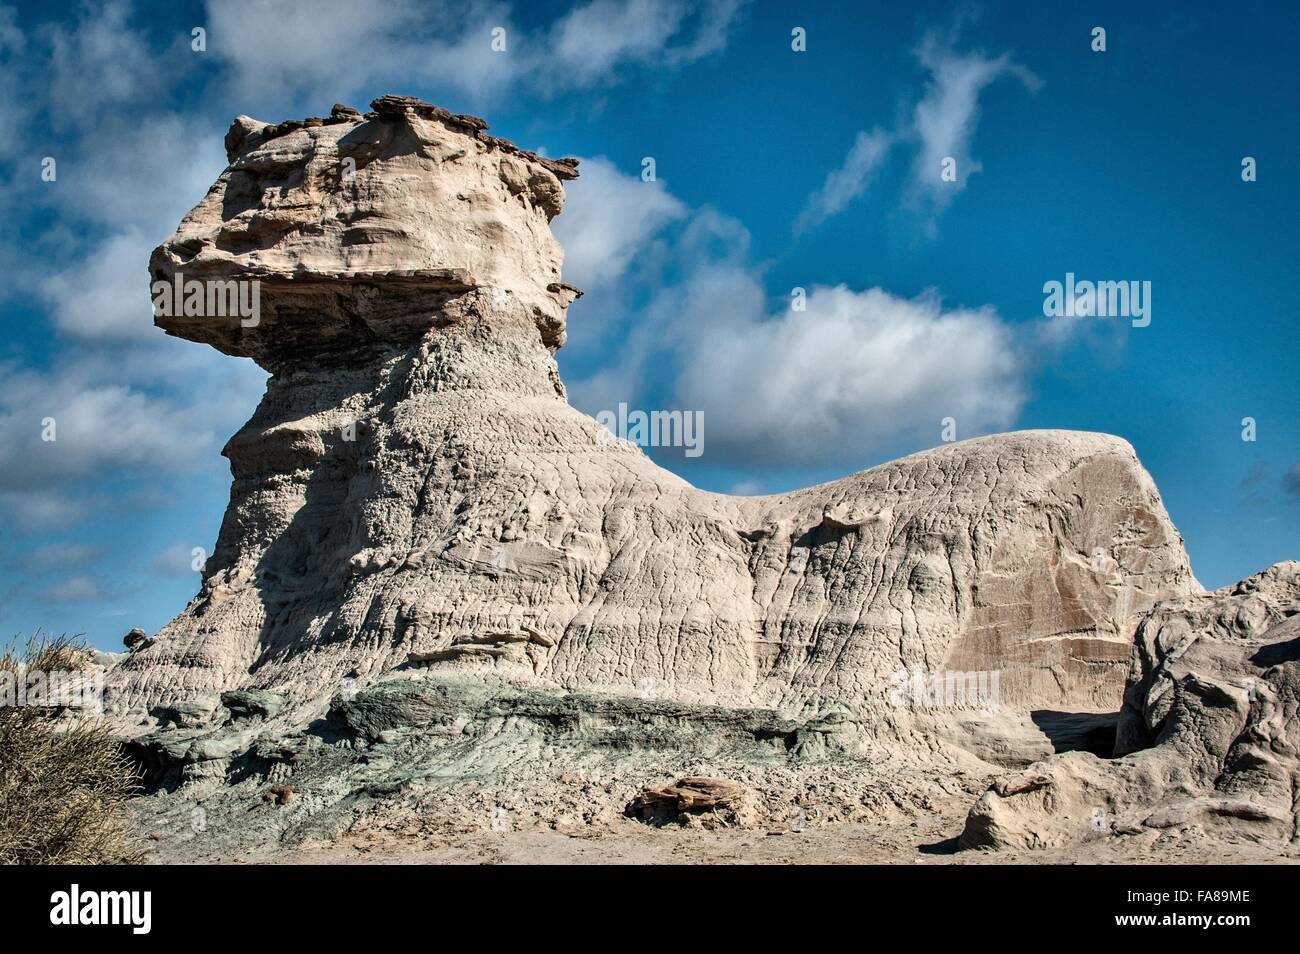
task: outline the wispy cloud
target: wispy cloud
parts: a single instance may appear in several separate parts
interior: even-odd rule
[[[1042,82],[1007,53],[992,57],[980,52],[957,52],[954,39],[930,31],[915,50],[917,61],[929,73],[925,88],[906,119],[888,131],[881,128],[860,132],[841,166],[828,175],[822,187],[811,196],[793,224],[797,235],[841,212],[865,193],[895,145],[912,149],[911,195],[925,213],[932,215],[943,210],[966,185],[970,176],[983,168],[979,160],[972,155],[972,145],[980,117],[980,96],[986,88],[1002,77],[1013,77],[1033,92]]]
[[[76,543],[58,543],[41,546],[33,550],[30,556],[31,564],[38,569],[59,568],[67,568],[81,566],[96,560],[101,554],[97,547]]]
[[[103,594],[102,586],[97,580],[90,576],[78,575],[62,581],[51,588],[48,593],[48,598],[55,603],[82,602],[90,602],[102,598]]]
[[[866,190],[875,174],[886,158],[889,150],[895,141],[895,135],[877,127],[870,132],[859,132],[852,147],[841,166],[829,174],[823,186],[811,196],[795,223],[794,230],[797,235],[842,211]]]
[[[924,96],[916,105],[913,118],[913,131],[920,144],[912,166],[915,186],[926,194],[933,206],[940,209],[948,204],[955,192],[963,190],[970,175],[981,170],[981,163],[971,155],[971,146],[980,116],[980,95],[985,88],[1001,77],[1014,77],[1032,92],[1042,84],[1032,72],[1016,63],[1007,52],[993,58],[978,52],[961,54],[933,33],[926,36],[917,51],[917,59],[931,73]],[[941,175],[945,159],[954,159],[955,181],[945,181]]]

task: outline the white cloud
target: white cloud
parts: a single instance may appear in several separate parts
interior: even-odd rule
[[[739,222],[706,208],[666,220],[659,235],[636,234],[638,244],[662,241],[674,251],[670,269],[680,279],[658,285],[650,301],[638,310],[614,362],[569,385],[573,404],[591,412],[627,401],[638,407],[669,406],[705,412],[710,458],[737,463],[859,463],[902,442],[927,446],[939,442],[942,418],[955,417],[960,438],[1012,427],[1026,399],[1026,375],[1044,348],[1042,331],[1013,329],[990,308],[945,308],[937,293],[906,299],[879,288],[857,291],[844,286],[810,288],[804,311],[769,306],[760,268],[749,260],[749,235]],[[607,168],[602,193],[618,194],[642,183]],[[612,264],[601,273],[604,282],[622,282],[627,275]],[[616,262],[632,268],[629,256],[618,256]]]
[[[968,177],[983,167],[971,154],[971,144],[980,115],[979,98],[982,91],[997,79],[1008,76],[1017,78],[1032,92],[1042,84],[1035,75],[1013,61],[1007,52],[992,59],[980,53],[959,54],[930,33],[917,50],[918,61],[931,73],[924,96],[916,105],[913,118],[913,130],[920,143],[913,165],[914,183],[939,209],[947,204],[955,192],[964,189]],[[943,160],[950,157],[956,160],[955,182],[943,182],[940,173]]]
[[[453,87],[480,103],[524,83],[546,94],[613,81],[623,66],[681,66],[721,49],[744,3],[739,0],[596,0],[569,11],[547,27],[529,33],[516,26],[510,3],[473,0],[426,5],[409,0],[383,0],[360,7],[350,0],[288,0],[274,4],[259,0],[207,1],[209,50],[231,67],[231,81],[238,95],[265,98],[267,89],[312,100],[363,93],[385,83],[398,92],[414,83]],[[494,29],[505,29],[505,50],[493,49]]]
[[[577,86],[590,84],[625,61],[642,62],[662,51],[679,27],[686,12],[685,3],[651,0],[595,0],[568,12],[553,25],[550,40],[550,51],[554,57],[555,75],[569,74]]]
[[[813,195],[795,222],[794,231],[799,234],[842,211],[865,191],[875,173],[882,164],[895,140],[894,135],[877,127],[871,132],[859,132],[841,167],[830,173],[820,190]]]
[[[204,417],[187,408],[153,397],[127,384],[118,384],[98,374],[88,378],[89,365],[83,363],[48,374],[7,368],[7,383],[0,400],[0,489],[46,488],[54,481],[85,476],[97,470],[190,464],[213,450],[216,438],[210,427],[194,425]],[[47,431],[53,433],[53,440],[42,439]]]
[[[98,246],[82,260],[69,263],[68,270],[47,277],[41,284],[41,290],[49,302],[56,327],[67,335],[90,340],[144,341],[156,338],[161,333],[153,326],[150,296],[145,267],[154,242],[134,230],[113,236]]]
[[[193,570],[194,552],[194,545],[178,542],[168,547],[156,555],[150,563],[150,569],[156,572],[173,576],[190,577],[196,576],[197,571]]]
[[[1006,54],[990,58],[980,52],[958,54],[949,42],[930,32],[916,50],[916,57],[929,74],[928,82],[909,119],[892,130],[877,129],[859,134],[841,166],[829,174],[822,187],[811,196],[793,225],[796,235],[843,211],[864,193],[896,142],[913,145],[912,190],[932,211],[943,210],[956,193],[963,190],[970,175],[983,169],[970,150],[980,116],[979,98],[984,89],[1001,77],[1014,77],[1032,92],[1039,88],[1041,80]],[[944,163],[949,158],[955,162],[953,181],[943,179]]]
[[[71,543],[56,543],[42,546],[31,552],[30,561],[34,567],[45,569],[55,567],[70,567],[84,565],[97,559],[101,552],[95,547],[83,544]]]
[[[166,337],[153,327],[146,267],[151,249],[174,230],[178,220],[207,190],[224,165],[220,128],[157,109],[155,85],[177,80],[176,44],[157,49],[130,26],[128,4],[117,2],[85,10],[73,27],[44,26],[23,36],[9,12],[0,8],[0,45],[21,87],[2,98],[16,109],[49,114],[63,129],[57,139],[58,181],[33,185],[34,176],[5,184],[4,202],[49,208],[51,223],[39,247],[5,250],[16,266],[7,293],[31,296],[46,305],[61,340],[46,367],[0,366],[0,510],[24,527],[65,525],[88,518],[124,501],[119,480],[144,477],[157,481],[210,463],[224,438],[247,418],[261,392],[264,375],[254,367]],[[43,420],[53,418],[57,440],[42,440]]]
[[[876,287],[861,292],[838,286],[811,289],[805,311],[786,310],[774,316],[751,310],[722,312],[726,319],[704,327],[681,374],[676,403],[705,413],[712,448],[720,446],[724,454],[747,460],[803,458],[823,462],[861,461],[895,441],[905,439],[936,443],[944,416],[955,418],[962,437],[1010,427],[1024,403],[1023,369],[1012,331],[991,308],[945,310],[935,294],[907,300]]]
[[[398,45],[414,44],[409,38],[421,25],[418,6],[405,0],[380,0],[362,5],[350,0],[224,0],[206,3],[207,52],[225,61],[234,70],[236,86],[254,94],[262,84],[287,86],[312,84],[331,79],[348,86],[366,72],[387,65],[372,59],[374,53]],[[439,4],[430,20],[446,10]],[[286,42],[291,32],[297,42]]]
[[[48,594],[48,599],[55,603],[78,602],[90,602],[100,599],[103,594],[99,583],[93,578],[83,575],[78,575],[67,579],[52,587]]]
[[[131,4],[116,0],[93,7],[85,7],[75,27],[69,30],[53,26],[43,35],[49,45],[48,59],[42,59],[42,69],[48,76],[49,116],[56,125],[94,123],[118,105],[147,97],[170,71],[160,68],[159,53],[151,49],[144,35],[130,28]]]
[[[588,292],[612,285],[627,272],[634,258],[663,227],[686,214],[686,206],[668,192],[661,181],[645,182],[638,177],[621,173],[605,156],[581,160],[582,176],[568,185],[564,213],[553,222],[554,233],[565,249],[564,275],[566,280]]]
[[[184,471],[210,461],[229,431],[248,418],[260,392],[264,375],[249,363],[216,356],[199,362],[178,358],[182,367],[161,369],[159,375],[151,375],[148,367],[167,364],[167,355],[145,347],[129,358],[103,357],[65,358],[50,371],[3,367],[6,386],[0,393],[0,491],[48,496],[82,478],[144,473],[154,476]],[[54,440],[46,440],[48,419],[52,419]],[[170,343],[163,345],[170,352],[187,346]]]
[[[176,488],[179,477],[212,467],[223,441],[249,418],[264,389],[265,374],[250,361],[230,359],[199,346],[165,339],[156,346],[140,345],[103,349],[103,355],[74,357],[78,349],[67,349],[47,371],[0,366],[6,385],[0,392],[0,515],[26,529],[71,526],[86,522],[99,523],[145,500],[132,501],[131,480],[147,495],[159,488]],[[56,441],[42,440],[46,418],[53,418]]]
[[[574,8],[552,25],[544,59],[539,58],[533,68],[557,85],[580,87],[589,86],[614,73],[617,68],[626,64],[682,66],[725,48],[730,29],[745,4],[740,0],[711,0],[703,4],[674,0],[594,0],[586,5]]]
[[[112,226],[120,230],[131,226],[144,232],[153,247],[173,233],[178,222],[204,195],[227,164],[222,143],[225,127],[206,120],[194,120],[167,113],[130,117],[112,116],[82,133],[76,155],[59,163],[59,181],[50,185],[48,193],[61,208],[87,222]],[[143,269],[148,260],[148,249],[137,267]]]
[[[67,526],[84,517],[88,509],[88,501],[79,495],[70,495],[59,491],[37,488],[26,488],[19,491],[0,491],[0,506],[9,518],[25,529]]]

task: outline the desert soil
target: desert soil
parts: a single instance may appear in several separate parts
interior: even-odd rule
[[[1245,840],[1230,843],[1212,842],[1196,831],[1169,831],[1101,840],[1067,848],[1030,851],[956,851],[956,840],[964,822],[964,809],[956,808],[915,821],[897,820],[880,824],[844,823],[798,831],[651,827],[631,819],[600,830],[584,828],[414,833],[398,831],[348,835],[331,844],[313,844],[241,856],[211,858],[218,863],[334,864],[904,864],[931,865],[966,864],[1291,864],[1300,861],[1300,846],[1282,850]]]

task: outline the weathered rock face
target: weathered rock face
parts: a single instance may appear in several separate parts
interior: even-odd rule
[[[1117,741],[1117,758],[1105,761],[1085,752],[1072,752],[997,781],[971,811],[962,840],[967,847],[1056,847],[1104,838],[1153,836],[1170,829],[1199,836],[1236,837],[1294,843],[1297,827],[1296,793],[1300,762],[1300,562],[1277,565],[1242,582],[1211,593],[1167,601],[1147,614],[1137,632]]]
[[[542,159],[486,135],[482,122],[399,97],[385,97],[364,117],[338,107],[331,119],[271,127],[240,117],[228,137],[231,166],[150,263],[154,279],[261,280],[260,322],[195,315],[157,319],[168,332],[255,359],[273,373],[258,412],[224,449],[234,474],[231,501],[200,592],[182,614],[113,673],[119,701],[135,707],[235,689],[271,689],[301,704],[387,675],[487,680],[733,706],[841,707],[889,714],[904,670],[998,672],[1002,708],[1113,711],[1121,697],[1135,622],[1156,601],[1200,591],[1155,488],[1127,443],[1114,437],[1062,431],[1021,432],[945,446],[817,487],[770,497],[734,498],[695,490],[567,404],[552,352],[564,341],[565,309],[577,292],[560,280],[561,251],[548,230],[576,164]]]

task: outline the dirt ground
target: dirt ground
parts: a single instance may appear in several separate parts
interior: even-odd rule
[[[929,865],[968,864],[1292,864],[1300,862],[1300,847],[1284,850],[1245,841],[1228,845],[1207,841],[1195,830],[1155,832],[1134,836],[1108,838],[1073,848],[1007,852],[957,851],[956,837],[960,832],[965,813],[937,814],[920,821],[880,824],[839,824],[801,830],[704,830],[671,826],[657,829],[632,820],[599,831],[585,828],[461,832],[415,835],[385,832],[345,837],[335,843],[310,845],[258,855],[210,859],[227,863],[330,864],[900,864]]]

